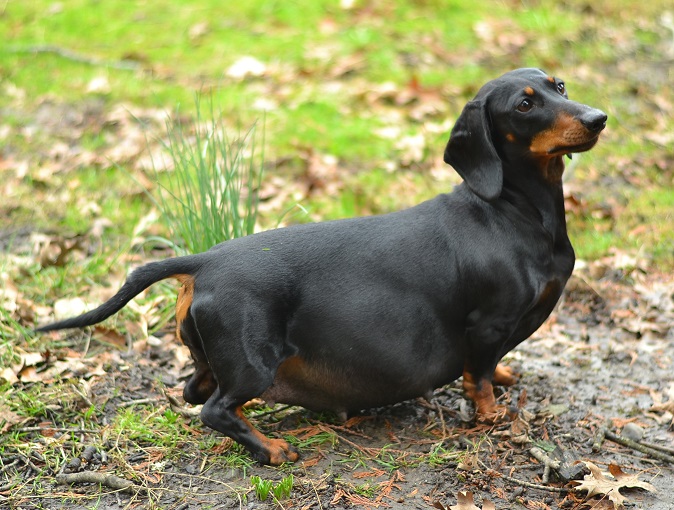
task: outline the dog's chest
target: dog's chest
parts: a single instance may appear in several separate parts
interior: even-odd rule
[[[560,298],[567,281],[571,274],[574,262],[574,256],[572,248],[569,243],[568,248],[554,258],[550,265],[550,269],[541,276],[528,310],[520,321],[518,330],[523,337],[520,341],[527,337],[539,328],[548,317],[553,310]]]

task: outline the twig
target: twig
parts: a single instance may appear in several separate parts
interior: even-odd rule
[[[38,46],[15,47],[11,47],[6,50],[10,53],[19,54],[25,53],[32,54],[51,53],[68,60],[92,66],[102,66],[124,70],[137,70],[141,69],[141,65],[136,62],[128,60],[116,61],[110,61],[82,55],[78,54],[71,50],[52,45],[36,45]]]
[[[320,499],[316,485],[315,485],[311,476],[310,477],[309,475],[308,480],[311,485],[312,489],[314,493],[320,510],[324,510],[321,502]],[[327,474],[319,483],[319,487],[324,483],[327,476]],[[306,469],[305,472],[306,474]]]
[[[653,448],[641,444],[626,438],[620,436],[608,430],[605,430],[605,437],[610,440],[617,443],[635,450],[667,463],[674,464],[674,456],[668,454]]]
[[[559,472],[561,466],[561,462],[557,460],[554,460],[547,455],[541,448],[535,447],[530,448],[530,454],[535,458],[544,464],[544,472],[542,478],[543,484],[548,483],[549,479],[550,469],[553,469],[557,472]]]
[[[67,428],[48,426],[34,426],[30,427],[25,427],[18,429],[18,432],[33,432],[52,431],[66,433],[82,433],[97,434],[101,431],[90,429],[83,429]]]
[[[73,391],[79,395],[82,399],[90,408],[94,408],[94,405],[91,401],[86,394],[77,387],[77,383],[73,383],[72,386]]]
[[[29,468],[34,472],[39,474],[42,470],[35,465],[30,459],[29,457],[22,454],[17,455],[21,461]]]
[[[131,492],[141,488],[130,481],[113,475],[88,471],[66,474],[62,473],[56,475],[56,479],[57,483],[65,485],[67,484],[82,483],[94,483],[109,487],[116,490]]]
[[[660,451],[666,453],[674,455],[674,448],[670,448],[663,446],[651,443],[643,442],[645,441],[641,441],[638,443],[645,447]]]
[[[441,424],[442,430],[442,437],[443,439],[447,438],[447,428],[443,413],[442,405],[438,403],[436,403],[437,411]]]
[[[129,407],[136,405],[140,405],[156,403],[157,399],[153,397],[149,398],[145,398],[132,400],[120,403],[118,407],[124,408]]]
[[[502,478],[507,481],[529,488],[558,493],[567,493],[571,489],[563,488],[552,487],[544,485],[536,484],[515,478],[504,474],[497,471],[489,467],[483,462],[479,460],[478,461],[480,465],[488,471],[486,472],[493,474],[493,476]]]
[[[495,471],[494,470],[490,470],[498,476],[509,482],[513,483],[529,488],[541,490],[558,493],[566,493],[571,490],[563,487],[559,488],[536,484],[515,478],[509,476]]]
[[[18,485],[18,482],[14,481],[12,481],[4,485],[0,486],[0,493],[6,492],[10,490],[17,485]]]
[[[315,422],[317,427],[328,433],[333,432],[336,434],[338,430],[339,431],[368,440],[372,440],[372,437],[367,435],[343,426],[338,425],[319,422]],[[329,428],[331,430],[325,430]]]
[[[357,444],[336,433],[336,431],[332,430],[336,435],[339,440],[344,442],[349,445],[364,453],[373,457],[377,457],[383,451],[401,454],[406,454],[410,452],[404,450],[382,447],[384,448],[369,447],[365,447]],[[317,425],[317,427],[325,432],[330,432],[330,428],[332,428],[332,426],[325,424]]]
[[[201,406],[193,408],[187,408],[181,405],[177,399],[169,394],[164,390],[163,392],[169,403],[172,411],[183,416],[187,418],[192,418],[199,415],[201,410]]]
[[[86,335],[85,343],[81,357],[84,358],[87,356],[90,346],[92,338],[92,334],[90,329],[88,329],[88,333]]]
[[[455,411],[451,409],[444,406],[438,402],[432,402],[426,398],[420,398],[416,400],[418,404],[425,408],[435,412],[439,420],[441,425],[442,435],[443,440],[449,437],[446,423],[443,411],[446,411],[450,413],[454,413]],[[428,430],[435,427],[435,423],[431,426],[426,429]]]
[[[248,416],[251,418],[255,418],[255,419],[266,416],[275,414],[286,410],[294,406],[288,405],[284,405],[279,407],[271,409],[271,410],[259,413],[253,414],[252,413]]]
[[[417,399],[417,403],[423,407],[433,411],[438,411],[438,409],[450,415],[455,416],[459,414],[456,410],[441,404],[438,402],[433,403],[429,402],[422,398],[421,399]]]
[[[11,463],[6,464],[0,468],[0,474],[4,473],[5,472],[15,465],[19,463],[19,459],[17,458],[16,458],[10,462]]]
[[[599,452],[603,443],[605,439],[605,433],[607,429],[603,426],[598,428],[594,437],[593,443],[591,448],[593,453]]]

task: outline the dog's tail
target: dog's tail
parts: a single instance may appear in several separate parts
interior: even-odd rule
[[[94,309],[79,316],[38,327],[35,331],[42,332],[72,328],[79,328],[96,324],[111,316],[120,310],[133,298],[145,289],[157,282],[167,278],[174,277],[180,279],[185,275],[192,275],[201,267],[202,259],[199,254],[173,258],[147,264],[138,268],[132,272],[118,292],[106,302]]]

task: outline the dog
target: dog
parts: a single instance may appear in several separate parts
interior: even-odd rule
[[[220,243],[206,252],[149,263],[133,271],[116,295],[99,307],[80,316],[37,328],[41,332],[94,325],[117,312],[143,290],[162,279],[175,278],[181,283],[176,306],[177,334],[190,350],[196,368],[183,391],[185,402],[203,405],[200,415],[203,423],[242,444],[259,463],[275,465],[298,459],[298,451],[284,440],[266,438],[244,417],[242,405],[253,398],[344,414],[431,394],[433,390],[462,376],[465,393],[474,402],[478,419],[493,420],[502,412],[494,397],[493,384],[512,385],[518,379],[513,370],[498,363],[503,356],[536,331],[553,310],[573,269],[575,257],[566,229],[562,177],[565,156],[593,148],[606,124],[606,113],[568,99],[564,82],[537,69],[517,69],[487,83],[464,108],[453,127],[443,158],[464,180],[452,191],[408,209],[389,214],[280,228]]]

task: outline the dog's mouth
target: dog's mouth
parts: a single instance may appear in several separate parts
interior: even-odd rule
[[[551,156],[555,156],[566,155],[574,153],[578,153],[587,151],[594,147],[597,142],[599,138],[599,133],[591,139],[587,141],[580,144],[573,145],[567,146],[558,146],[554,147],[547,152]]]

